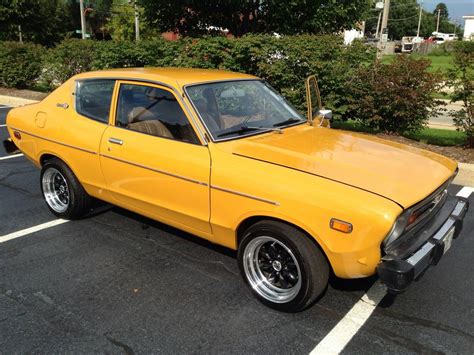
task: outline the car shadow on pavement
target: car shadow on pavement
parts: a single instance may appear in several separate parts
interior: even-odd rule
[[[109,205],[109,208],[103,207],[103,210],[97,213],[103,213],[109,210],[112,210],[116,213],[124,217],[130,218],[140,223],[142,230],[146,230],[152,227],[164,232],[170,234],[183,240],[191,242],[200,246],[204,247],[235,259],[237,258],[237,252],[230,249],[219,245],[194,235],[157,221],[135,213],[118,207]]]

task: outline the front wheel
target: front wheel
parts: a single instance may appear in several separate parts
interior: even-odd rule
[[[245,232],[244,237],[239,247],[238,254],[239,269],[244,279],[256,297],[263,303],[275,309],[288,312],[297,312],[303,310],[311,304],[323,293],[327,286],[329,274],[329,266],[321,250],[300,230],[280,222],[272,221],[262,221],[253,225]]]
[[[65,163],[58,159],[54,158],[45,163],[41,171],[41,189],[47,205],[51,212],[58,217],[66,219],[76,219],[81,217],[87,213],[90,209],[91,202],[91,198],[86,192],[72,171]]]

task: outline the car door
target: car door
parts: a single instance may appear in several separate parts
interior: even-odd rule
[[[209,217],[210,213],[209,185],[210,173],[210,156],[207,146],[202,144],[184,111],[182,104],[168,87],[129,81],[120,81],[116,90],[116,101],[110,126],[106,130],[102,139],[100,150],[102,170],[105,177],[108,191],[117,204],[192,232],[210,233]]]

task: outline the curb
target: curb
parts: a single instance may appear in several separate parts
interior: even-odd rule
[[[458,163],[459,170],[458,174],[454,180],[453,183],[460,185],[474,187],[474,164],[462,163]]]
[[[39,102],[38,100],[25,99],[23,98],[10,96],[0,95],[0,105],[4,105],[12,107],[17,107]]]

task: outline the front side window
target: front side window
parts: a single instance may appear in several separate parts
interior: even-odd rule
[[[117,111],[116,126],[127,129],[147,134],[181,141],[195,144],[199,144],[199,140],[177,100],[172,93],[164,89],[142,85],[130,84],[122,84],[120,87]]]
[[[111,103],[115,82],[115,80],[105,79],[94,79],[90,80],[79,81],[76,83],[75,100],[75,107],[77,112],[82,115],[100,122],[108,123]]]
[[[228,81],[194,85],[186,88],[187,93],[214,139],[219,140],[239,137],[244,135],[253,134],[304,122],[305,120],[286,100],[267,84],[259,80],[245,80],[243,81]]]

